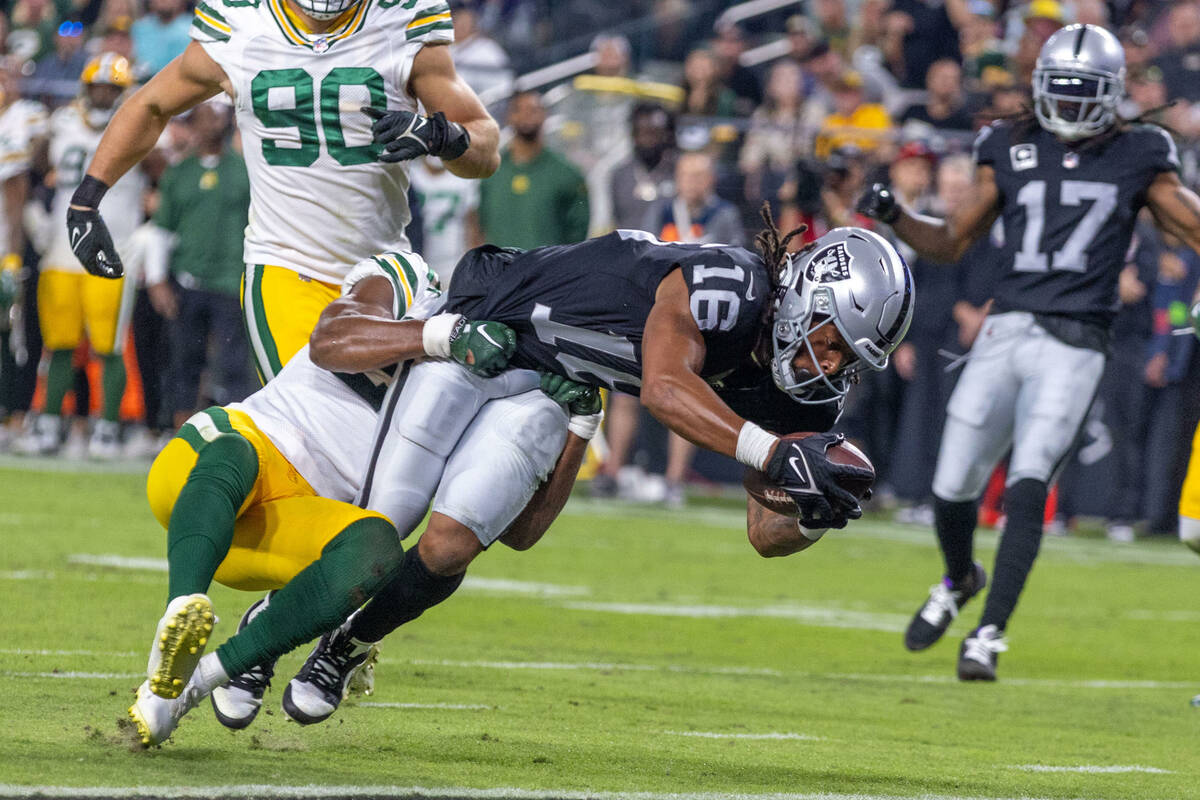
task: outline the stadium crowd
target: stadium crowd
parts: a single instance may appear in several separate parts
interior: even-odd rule
[[[617,227],[646,229],[665,241],[751,242],[765,201],[785,229],[807,224],[797,248],[835,226],[852,224],[890,232],[854,211],[856,198],[874,181],[888,182],[908,207],[932,214],[958,206],[971,191],[973,133],[989,121],[1027,108],[1034,59],[1048,36],[1071,21],[1101,24],[1118,33],[1129,65],[1123,117],[1147,116],[1175,132],[1187,186],[1200,183],[1200,2],[1037,0],[1021,5],[998,0],[813,0],[745,18],[727,3],[680,0],[551,3],[547,0],[453,0],[456,68],[507,129],[501,169],[482,184],[456,178],[432,158],[411,168],[415,215],[409,237],[447,283],[459,253],[484,241],[520,248],[571,242]],[[136,253],[124,254],[137,283],[127,317],[132,347],[115,349],[130,376],[117,410],[109,381],[82,345],[70,352],[70,384],[48,377],[57,351],[44,347],[38,307],[39,262],[63,224],[50,213],[59,176],[38,148],[55,131],[44,114],[86,97],[79,80],[94,57],[114,52],[130,61],[130,78],[114,81],[124,90],[158,72],[187,45],[193,12],[186,0],[16,0],[0,16],[5,115],[19,102],[31,146],[23,158],[0,154],[0,179],[29,178],[24,213],[5,212],[23,228],[24,250],[8,244],[0,296],[6,306],[0,367],[0,449],[77,458],[149,457],[196,408],[239,400],[256,385],[239,316],[240,238],[250,198],[229,105],[211,101],[171,125],[145,172]],[[1077,515],[1103,518],[1110,538],[1131,541],[1135,532],[1173,534],[1192,430],[1200,419],[1200,350],[1191,336],[1176,336],[1200,283],[1200,256],[1144,223],[1126,260],[1109,367],[1081,441],[1062,474],[1047,520],[1058,527]],[[914,324],[887,371],[868,375],[849,398],[840,427],[863,444],[880,473],[875,500],[909,521],[929,521],[930,486],[945,410],[961,361],[986,317],[999,254],[994,241],[984,240],[955,265],[931,264],[905,249],[918,289]],[[591,483],[593,493],[682,503],[687,481],[737,479],[729,466],[701,456],[677,436],[661,446],[635,400],[617,395],[610,399],[604,459]],[[537,86],[516,76],[584,52],[584,72],[563,70]],[[52,431],[36,422],[50,404],[75,422]],[[665,470],[665,481],[646,481],[645,467]],[[121,434],[105,426],[120,415]]]

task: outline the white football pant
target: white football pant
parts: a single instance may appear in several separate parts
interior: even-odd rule
[[[987,317],[947,407],[947,416],[932,487],[936,497],[949,502],[973,501],[980,496],[998,460],[1012,447],[1006,486],[1027,478],[1049,483],[1074,442],[1095,395],[1105,366],[1106,356],[1098,351],[1066,345],[1037,325],[1032,314],[1025,312],[1008,312]]]

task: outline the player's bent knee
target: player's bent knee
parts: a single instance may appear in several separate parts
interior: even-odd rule
[[[239,433],[220,434],[200,450],[195,464],[188,477],[188,482],[199,481],[215,484],[228,492],[231,498],[236,497],[236,504],[240,504],[252,489],[257,478],[259,465],[258,455],[251,443]]]
[[[1181,515],[1179,518],[1179,537],[1181,542],[1200,555],[1200,519],[1193,518]]]
[[[387,519],[379,516],[370,516],[354,521],[329,542],[323,550],[321,560],[327,566],[339,565],[339,570],[347,570],[349,580],[327,580],[327,585],[344,587],[345,595],[338,609],[333,612],[328,624],[334,625],[341,621],[346,613],[360,606],[391,580],[403,559],[404,552],[395,529]]]
[[[418,549],[422,561],[428,570],[436,575],[449,576],[463,573],[483,548],[475,532],[465,525],[450,517],[435,511],[418,543]]]

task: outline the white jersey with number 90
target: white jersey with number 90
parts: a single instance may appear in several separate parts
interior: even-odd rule
[[[232,85],[237,121],[251,184],[251,202],[244,254],[247,263],[283,266],[317,280],[340,283],[349,267],[363,258],[380,251],[409,249],[404,229],[410,219],[405,165],[380,163],[370,135],[372,120],[359,109],[363,106],[416,110],[406,88],[415,56],[423,45],[449,43],[454,39],[450,12],[445,0],[362,0],[324,34],[310,34],[282,0],[209,0],[197,3],[190,34],[226,73]]]

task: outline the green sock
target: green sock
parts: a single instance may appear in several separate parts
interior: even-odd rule
[[[51,352],[48,369],[46,395],[43,413],[56,416],[61,415],[63,402],[66,393],[71,389],[74,377],[72,364],[73,350],[55,350]],[[77,410],[77,414],[87,416],[87,409]]]
[[[102,357],[102,382],[103,396],[102,419],[116,422],[119,418],[119,411],[126,384],[126,372],[122,356],[118,353]]]
[[[285,586],[271,595],[269,605],[244,628],[218,648],[217,655],[228,675],[235,676],[258,664],[271,661],[338,625],[393,577],[403,558],[403,551],[395,527],[382,518],[372,517],[355,521],[327,544],[318,560],[303,570]]]
[[[225,557],[232,542],[237,512],[254,486],[258,470],[258,457],[248,441],[238,434],[222,434],[203,447],[173,507],[168,528],[169,600],[182,595],[207,591],[218,566]]]

